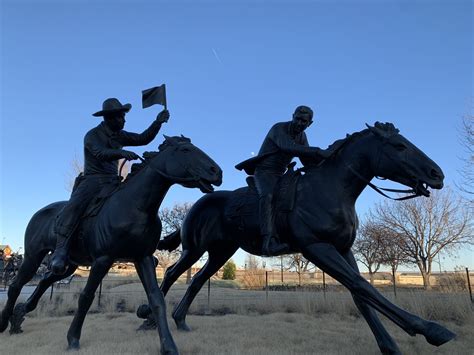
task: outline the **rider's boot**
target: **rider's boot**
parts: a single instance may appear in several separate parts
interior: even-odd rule
[[[289,251],[289,245],[285,243],[280,243],[275,235],[274,231],[274,227],[272,201],[270,196],[260,200],[260,228],[263,239],[262,248],[262,255],[266,256],[270,256],[279,255]]]
[[[55,231],[56,241],[56,247],[52,256],[50,265],[52,273],[56,275],[63,275],[66,271],[68,263],[68,236],[62,234]]]

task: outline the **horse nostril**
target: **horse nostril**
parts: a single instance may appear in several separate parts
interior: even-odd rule
[[[218,172],[218,169],[216,167],[212,166],[211,165],[210,171],[215,174],[219,173]]]

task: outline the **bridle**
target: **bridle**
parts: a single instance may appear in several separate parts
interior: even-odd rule
[[[178,183],[183,183],[198,182],[202,179],[196,174],[186,165],[182,164],[178,159],[177,163],[183,168],[186,173],[192,176],[192,177],[187,178],[177,177],[172,176],[166,173],[155,167],[153,167],[148,164],[146,166],[153,170],[166,179]],[[124,160],[121,165],[119,171],[119,176],[121,176],[122,169],[125,164],[125,162],[128,160]],[[143,158],[139,156],[139,160],[143,163],[147,162]],[[178,148],[179,147],[175,147],[175,152]]]
[[[354,175],[365,183],[375,191],[385,197],[397,201],[401,201],[411,199],[422,195],[418,191],[412,188],[413,189],[400,190],[402,189],[392,189],[379,187],[374,184],[366,178],[364,177],[349,165],[346,164],[346,166]],[[392,197],[387,195],[384,191],[389,192],[410,194],[410,195],[397,198]],[[377,161],[375,170],[377,171],[380,164],[381,156],[381,150],[380,146],[377,153]],[[385,180],[387,179],[376,176],[375,177],[380,180]]]

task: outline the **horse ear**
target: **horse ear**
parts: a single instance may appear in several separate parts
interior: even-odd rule
[[[384,132],[378,128],[377,127],[378,122],[376,122],[374,126],[371,126],[366,123],[366,125],[371,132],[376,136],[381,138],[385,138],[386,136],[385,132]]]
[[[177,144],[176,137],[172,137],[170,136],[164,135],[165,139],[166,142],[171,145],[174,146]]]
[[[191,143],[191,139],[186,137],[182,134],[181,133],[181,138],[185,140],[187,142]]]

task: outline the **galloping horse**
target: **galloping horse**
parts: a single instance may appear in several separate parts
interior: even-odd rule
[[[188,188],[200,188],[202,192],[213,192],[213,185],[219,186],[222,182],[222,170],[213,160],[184,137],[165,137],[165,141],[160,145],[158,153],[153,153],[151,158],[142,163],[143,167],[106,201],[97,216],[85,219],[79,234],[71,247],[70,256],[71,262],[65,274],[60,276],[49,273],[39,284],[35,291],[24,305],[15,306],[16,318],[21,318],[26,313],[34,310],[41,296],[51,284],[72,274],[79,265],[91,265],[90,275],[86,285],[79,298],[77,311],[67,334],[69,348],[79,348],[79,341],[84,320],[94,298],[94,294],[101,281],[115,260],[133,261],[145,290],[157,324],[161,343],[161,353],[166,354],[174,354],[178,352],[168,327],[164,299],[157,283],[153,255],[160,237],[162,225],[157,215],[159,207],[170,187],[176,183]],[[33,276],[47,253],[54,250],[56,244],[52,232],[55,217],[66,202],[56,202],[41,209],[31,219],[25,232],[25,259],[16,278],[8,290],[8,299],[0,317],[0,332],[4,331],[12,314],[13,308],[22,288]]]
[[[399,308],[387,300],[360,275],[351,247],[355,239],[358,223],[355,207],[356,199],[375,176],[383,177],[410,187],[414,196],[419,195],[430,196],[427,187],[438,189],[443,187],[444,176],[441,169],[419,149],[411,143],[390,123],[378,123],[333,144],[335,153],[323,163],[307,166],[297,184],[294,208],[289,212],[276,216],[278,235],[289,243],[293,253],[300,252],[315,265],[349,289],[358,308],[370,326],[382,353],[396,354],[400,352],[395,342],[384,328],[377,316],[375,310],[379,311],[411,335],[422,334],[430,344],[438,346],[454,338],[455,334],[435,323],[422,319]],[[180,259],[167,271],[161,287],[164,295],[181,274],[191,266],[207,251],[208,260],[204,267],[195,275],[183,298],[172,313],[178,329],[189,330],[185,320],[186,314],[194,298],[206,281],[240,248],[252,254],[260,255],[262,242],[258,227],[257,198],[251,199],[246,208],[248,213],[243,224],[236,223],[225,214],[235,201],[236,195],[247,191],[248,187],[232,191],[220,191],[204,196],[195,203],[184,220],[181,229],[171,234],[159,243],[158,248],[172,250],[182,241],[183,252]]]

